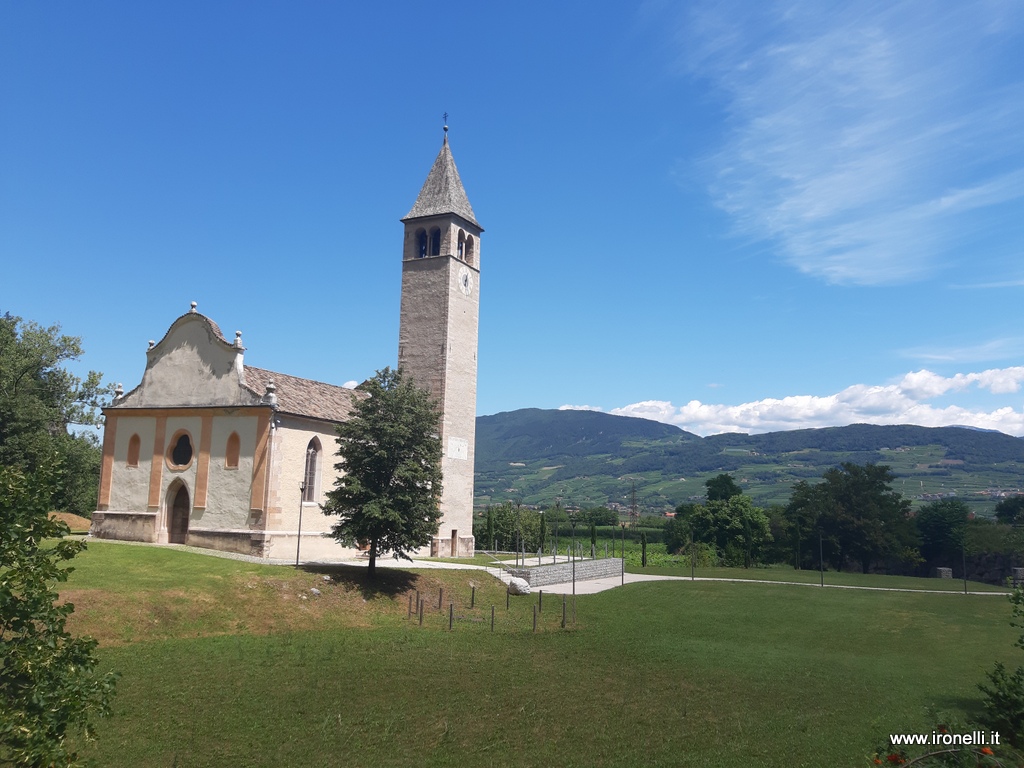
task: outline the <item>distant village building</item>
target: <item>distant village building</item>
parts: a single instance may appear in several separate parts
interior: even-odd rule
[[[198,312],[194,301],[189,311],[174,321],[159,343],[150,342],[143,381],[128,393],[119,390],[112,404],[104,410],[105,428],[98,508],[92,519],[92,535],[101,538],[185,544],[278,559],[295,558],[301,530],[301,559],[336,559],[356,554],[322,535],[333,523],[318,508],[335,482],[335,425],[349,419],[362,392],[245,365],[241,331],[229,341],[214,321]],[[441,411],[443,492],[441,528],[430,546],[430,554],[461,556],[473,554],[472,521],[481,233],[451,155],[446,133],[443,145],[411,211],[402,220],[405,227],[398,367],[433,396]]]

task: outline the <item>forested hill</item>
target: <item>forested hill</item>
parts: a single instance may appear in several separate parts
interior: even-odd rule
[[[548,504],[560,497],[567,503],[590,505],[626,503],[635,482],[639,502],[651,511],[660,511],[703,494],[703,480],[721,472],[731,472],[749,495],[762,504],[786,502],[793,482],[820,477],[823,471],[844,461],[885,463],[898,474],[897,488],[913,499],[955,493],[983,514],[991,510],[996,492],[1024,487],[1024,441],[1001,433],[954,427],[880,426],[863,424],[752,435],[728,434],[702,438],[663,423],[590,411],[526,409],[477,418],[476,446],[477,504],[515,499],[530,504]]]
[[[476,429],[477,467],[483,454],[492,461],[523,461],[525,456],[534,459],[562,456],[590,456],[598,454],[620,455],[631,443],[666,440],[679,442],[701,439],[672,425],[645,419],[619,416],[594,411],[522,409],[477,418]]]

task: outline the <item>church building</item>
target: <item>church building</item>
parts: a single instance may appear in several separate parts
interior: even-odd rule
[[[349,418],[363,392],[245,365],[241,331],[229,341],[214,321],[198,312],[195,301],[189,311],[174,321],[160,342],[150,342],[143,381],[128,393],[119,388],[111,405],[103,410],[105,425],[98,507],[92,518],[92,534],[99,538],[185,544],[276,559],[331,560],[357,555],[324,535],[334,523],[319,508],[335,481],[335,426]],[[405,218],[398,364],[403,373],[431,394],[440,408],[443,482],[440,530],[423,554],[466,557],[474,552],[472,525],[481,228],[471,208],[448,145],[446,125],[443,145],[411,210]]]

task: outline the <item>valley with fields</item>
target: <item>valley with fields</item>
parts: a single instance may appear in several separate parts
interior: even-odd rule
[[[476,507],[509,501],[540,507],[555,505],[628,509],[634,496],[642,514],[657,514],[674,509],[678,504],[703,499],[705,480],[720,473],[730,473],[758,506],[787,503],[794,482],[817,480],[825,470],[845,462],[887,464],[898,478],[893,487],[917,506],[942,497],[957,497],[979,516],[989,517],[1002,494],[1019,493],[1024,486],[1024,440],[1000,433],[957,427],[929,428],[913,426],[855,425],[752,435],[723,434],[702,438],[661,422],[587,411],[526,409],[477,418]]]

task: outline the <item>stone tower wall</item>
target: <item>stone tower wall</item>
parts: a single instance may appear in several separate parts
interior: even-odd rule
[[[442,256],[418,258],[408,243],[415,243],[415,233],[420,228],[441,227],[442,232],[457,235],[459,228],[448,216],[439,219],[407,222],[404,253],[399,348],[399,367],[419,386],[431,393],[442,412],[441,424],[443,489],[441,506],[442,520],[438,534],[441,553],[450,552],[454,530],[458,542],[456,555],[472,554],[472,517],[474,489],[475,425],[479,300],[479,270],[442,250]],[[472,287],[468,295],[460,289],[459,273],[463,266],[470,272]],[[463,229],[475,239],[475,256],[479,264],[479,232]]]

